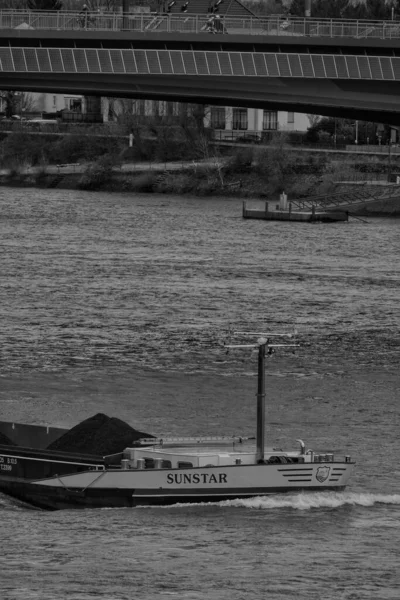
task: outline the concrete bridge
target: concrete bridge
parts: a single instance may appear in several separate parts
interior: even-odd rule
[[[221,16],[222,25],[216,34],[207,31],[207,16],[203,14],[146,14],[132,15],[92,13],[84,16],[68,12],[49,13],[25,11],[0,11],[0,89],[72,93],[193,102],[305,112],[354,118],[400,125],[400,21],[376,22],[310,19],[258,18],[251,16]]]

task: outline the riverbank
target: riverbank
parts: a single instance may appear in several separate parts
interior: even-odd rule
[[[211,160],[185,162],[127,163],[115,167],[101,163],[81,164],[50,165],[45,167],[31,167],[21,170],[0,170],[0,185],[12,187],[28,187],[70,189],[83,189],[93,191],[167,193],[188,193],[200,195],[232,195],[238,197],[248,197],[259,193],[263,197],[262,192],[257,189],[262,183],[243,174],[239,176],[231,173],[222,173],[225,164]]]
[[[109,161],[100,159],[93,163],[73,163],[0,171],[0,185],[18,188],[66,189],[116,193],[122,192],[127,193],[189,194],[201,197],[223,196],[244,199],[278,202],[283,186],[280,180],[283,175],[270,168],[266,171],[261,163],[255,163],[244,153],[233,159],[214,158],[200,161],[148,162],[127,163],[116,165]],[[400,216],[400,189],[397,195],[397,185],[374,181],[341,181],[337,176],[337,170],[323,169],[319,164],[311,165],[310,173],[304,172],[304,168],[296,172],[296,164],[285,180],[285,190],[289,198],[301,200],[318,196],[335,199],[342,194],[348,198],[348,204],[344,208],[352,214],[362,216]],[[355,183],[363,186],[362,200],[355,205],[356,196],[361,196],[355,189]],[[387,192],[382,192],[383,186]]]

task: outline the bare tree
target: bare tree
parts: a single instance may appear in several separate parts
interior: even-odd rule
[[[35,112],[37,109],[36,101],[33,93],[27,92],[18,92],[19,107],[21,112],[30,113]]]
[[[1,8],[4,9],[10,9],[17,10],[26,9],[27,5],[25,0],[2,0],[1,4]]]
[[[317,125],[321,118],[320,115],[311,114],[307,114],[307,117],[309,121],[310,125],[310,127],[314,127]]]
[[[102,12],[117,12],[121,6],[121,0],[92,0],[88,4],[89,9],[93,11]]]
[[[23,113],[28,113],[36,111],[36,103],[33,94],[26,92],[19,92],[11,90],[7,90],[5,91],[0,91],[0,100],[5,113],[6,118],[11,118],[14,114],[20,115]]]
[[[11,118],[15,112],[15,96],[16,92],[12,91],[0,91],[0,95],[2,108],[4,110],[6,118]]]

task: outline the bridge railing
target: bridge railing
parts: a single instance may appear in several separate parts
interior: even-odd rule
[[[234,17],[222,15],[212,25],[207,15],[142,13],[100,12],[52,11],[53,12],[5,9],[0,11],[0,29],[65,30],[116,31],[161,32],[203,33],[222,34],[272,35],[281,37],[294,36],[341,38],[349,37],[359,39],[371,38],[388,39],[400,39],[400,21],[374,21],[308,18],[288,18],[280,16],[259,17]]]

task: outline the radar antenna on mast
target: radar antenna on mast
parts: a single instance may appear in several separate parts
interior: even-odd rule
[[[258,348],[258,377],[257,400],[257,428],[256,432],[257,448],[257,463],[264,463],[265,433],[265,358],[267,353],[272,354],[275,348],[288,348],[299,347],[301,344],[274,344],[269,342],[271,337],[282,337],[293,338],[293,333],[266,333],[244,332],[234,332],[233,335],[250,336],[260,336],[256,343],[250,344],[225,344],[226,349]]]

